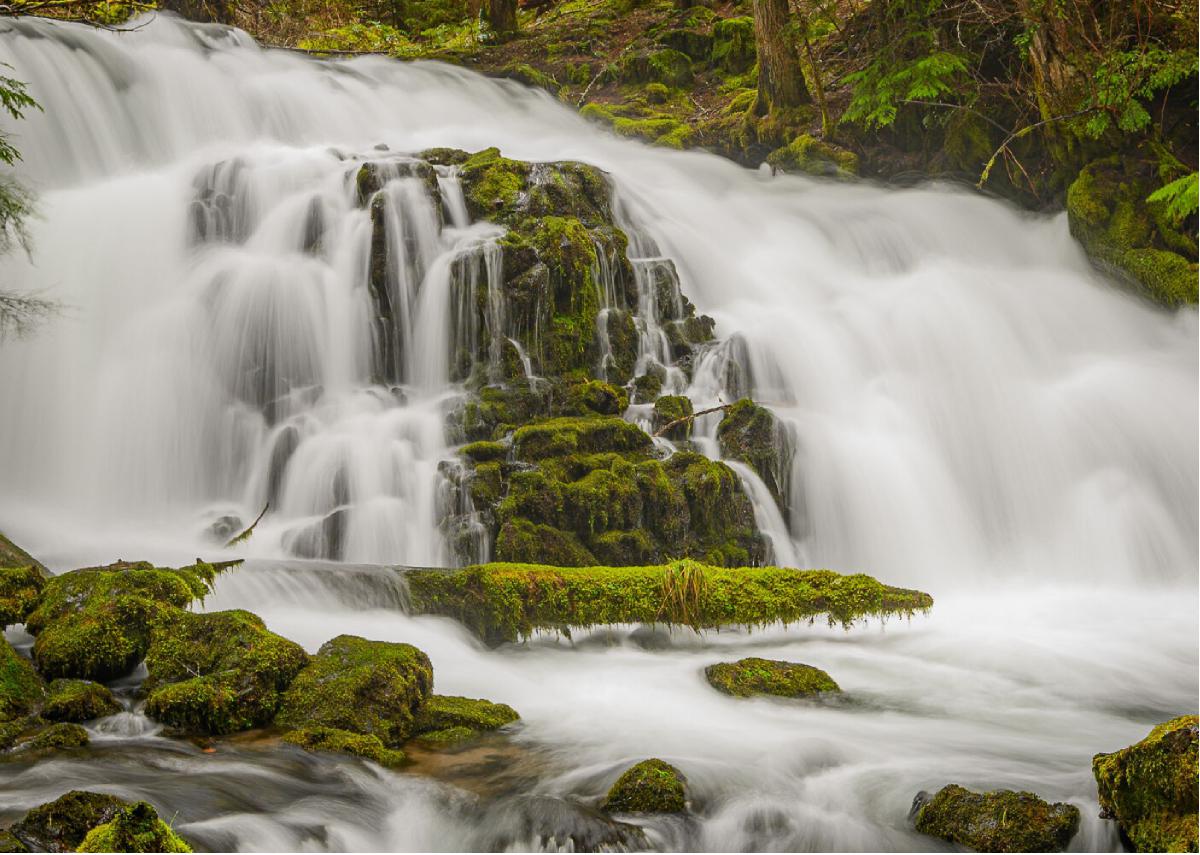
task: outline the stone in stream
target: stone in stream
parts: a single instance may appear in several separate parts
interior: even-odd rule
[[[73,789],[55,800],[30,810],[10,828],[8,833],[26,849],[18,851],[75,852],[91,829],[111,821],[127,803],[111,795]]]
[[[470,741],[486,732],[496,730],[519,719],[517,712],[507,705],[483,700],[453,696],[431,695],[417,714],[414,730],[420,743],[428,748],[446,747]]]
[[[1033,793],[1002,790],[977,793],[952,783],[932,795],[923,791],[914,799],[912,813],[917,831],[982,852],[1063,852],[1079,827],[1080,813],[1075,806],[1064,803],[1050,804]]]
[[[705,676],[710,685],[722,693],[738,697],[749,697],[757,695],[768,695],[790,698],[812,697],[824,693],[840,693],[841,689],[835,681],[823,670],[804,664],[750,657],[730,663],[718,663],[705,668]]]
[[[336,728],[316,726],[290,731],[282,737],[283,741],[297,746],[311,752],[343,753],[365,758],[386,767],[400,766],[408,759],[403,751],[386,747],[376,734],[360,734]]]
[[[194,850],[164,822],[159,817],[154,808],[146,802],[138,802],[132,805],[121,808],[111,820],[90,830],[76,851],[81,852],[125,852],[138,853],[143,852],[188,853]]]
[[[47,688],[47,699],[41,713],[43,717],[52,721],[71,722],[83,722],[115,714],[122,709],[107,686],[90,681],[67,679],[59,679],[51,682]]]
[[[1200,720],[1196,715],[1186,715],[1158,725],[1141,742],[1112,753],[1094,755],[1092,767],[1097,783],[1102,816],[1117,820],[1122,833],[1137,852],[1196,852],[1198,847],[1197,829],[1198,777],[1197,755]]]
[[[641,762],[626,770],[611,787],[601,808],[604,812],[617,813],[680,813],[686,811],[686,779],[677,768],[657,758],[652,758]]]

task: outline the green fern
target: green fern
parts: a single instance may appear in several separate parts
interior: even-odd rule
[[[1165,204],[1165,213],[1174,223],[1180,223],[1189,216],[1197,212],[1200,202],[1200,179],[1197,172],[1192,173],[1169,183],[1155,191],[1147,197],[1147,202]]]

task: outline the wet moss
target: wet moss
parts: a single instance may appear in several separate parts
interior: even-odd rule
[[[792,698],[808,697],[826,693],[838,693],[842,690],[829,675],[820,669],[804,664],[750,657],[731,663],[718,663],[705,668],[705,676],[710,685],[722,693],[738,697],[750,697],[756,695],[769,695]]]
[[[293,729],[324,727],[377,736],[386,747],[396,747],[412,734],[416,712],[429,696],[433,681],[432,667],[425,653],[410,645],[370,640],[343,634],[325,643],[284,694],[276,721],[280,726]]]
[[[55,800],[30,810],[11,827],[10,831],[23,845],[34,851],[61,852],[75,852],[90,830],[111,820],[125,806],[125,802],[111,795],[73,789]]]
[[[1079,825],[1079,809],[1066,803],[1051,804],[1032,793],[1002,790],[977,794],[953,783],[939,790],[936,795],[920,794],[914,804],[916,830],[982,852],[1045,852],[1064,851]]]
[[[859,167],[858,156],[854,153],[828,142],[817,139],[807,134],[800,134],[789,143],[771,152],[766,159],[769,164],[779,170],[820,176],[844,178],[857,176]]]
[[[468,727],[456,726],[439,730],[425,732],[415,737],[415,742],[423,747],[433,749],[442,749],[459,745],[478,739],[481,733]]]
[[[477,463],[481,463],[505,459],[508,452],[508,446],[499,442],[481,440],[469,444],[460,449],[460,454]]]
[[[722,457],[746,463],[759,475],[781,508],[787,507],[786,491],[789,457],[786,438],[776,418],[770,411],[748,399],[740,399],[727,411],[718,426],[717,434]]]
[[[575,415],[605,415],[618,416],[628,407],[628,395],[624,390],[600,380],[587,380],[571,384],[568,388],[566,410]]]
[[[894,614],[908,615],[932,607],[932,598],[922,592],[891,587],[865,575],[843,576],[828,570],[799,570],[773,567],[729,569],[681,561],[666,566],[565,568],[526,564],[487,564],[454,571],[405,571],[415,614],[440,614],[458,619],[490,644],[516,641],[538,629],[558,629],[622,623],[663,623],[705,628],[735,625],[759,626],[776,622],[793,623],[825,615],[831,624],[849,626],[866,617]]]
[[[77,851],[82,852],[128,852],[132,853],[163,852],[189,853],[194,850],[166,824],[160,818],[152,806],[145,802],[138,802],[120,810],[112,820],[89,831]]]
[[[76,723],[57,723],[38,731],[33,735],[17,744],[17,750],[43,751],[77,748],[86,746],[89,742],[89,737],[87,731]]]
[[[577,418],[563,417],[521,427],[514,435],[514,444],[517,457],[522,460],[535,461],[548,457],[570,455],[578,452],[591,453],[603,451],[626,452],[648,451],[652,443],[648,435],[636,426],[619,418]]]
[[[488,731],[497,729],[518,720],[519,716],[515,710],[507,705],[479,699],[472,699],[455,696],[431,695],[419,711],[416,719],[415,728],[418,733],[427,733],[455,728],[466,728],[472,731]]]
[[[494,551],[498,560],[518,562],[541,560],[552,561],[559,566],[572,567],[596,564],[596,557],[581,544],[575,535],[547,525],[532,523],[521,518],[504,522],[500,528]]]
[[[667,425],[692,415],[693,409],[691,400],[685,396],[664,396],[656,399],[654,403],[654,427],[659,431]],[[674,427],[666,434],[667,438],[678,441],[686,441],[691,435],[692,422],[689,420]]]
[[[498,148],[489,148],[470,156],[461,166],[461,176],[468,209],[474,219],[489,219],[497,213],[507,209],[513,209],[518,205],[530,172],[529,163],[503,158]]]
[[[35,609],[39,601],[44,583],[43,573],[33,563],[22,566],[0,566],[0,629],[13,624],[23,623],[28,615]]]
[[[204,734],[227,734],[268,724],[278,709],[281,695],[309,660],[302,647],[267,630],[260,617],[242,610],[198,614],[179,612],[156,625],[146,660],[148,677],[142,687],[148,694],[146,708],[149,715],[186,732]]]
[[[0,852],[19,853],[25,853],[31,851],[23,842],[8,830],[0,830]]]
[[[4,638],[0,637],[0,722],[6,722],[25,717],[37,711],[41,706],[45,698],[45,686],[31,663],[17,652]]]
[[[1137,852],[1197,852],[1197,804],[1200,799],[1198,791],[1197,753],[1200,718],[1189,714],[1158,725],[1142,741],[1114,753],[1095,755],[1091,767],[1097,782],[1099,801],[1104,815],[1116,821]]]
[[[317,726],[291,731],[282,737],[283,741],[293,744],[312,752],[344,753],[364,758],[386,767],[396,767],[405,763],[407,758],[403,751],[386,747],[377,735],[357,733],[335,728]]]
[[[625,771],[610,788],[601,809],[613,813],[683,813],[686,809],[686,780],[680,771],[670,764],[656,758],[643,761]]]
[[[66,679],[59,679],[51,682],[47,689],[47,699],[41,715],[50,721],[82,722],[115,714],[122,709],[107,686],[90,681]]]

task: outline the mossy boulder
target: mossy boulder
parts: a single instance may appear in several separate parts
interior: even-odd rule
[[[429,696],[433,682],[432,667],[426,654],[411,645],[370,640],[343,634],[325,643],[284,694],[276,721],[281,727],[296,729],[324,727],[377,736],[386,747],[396,747],[413,734],[416,714]]]
[[[567,389],[566,415],[590,415],[619,416],[629,405],[628,394],[622,389],[604,381],[596,380],[588,380],[570,384]]]
[[[693,79],[692,60],[687,54],[672,48],[637,52],[626,57],[621,64],[620,75],[622,80],[632,83],[646,83],[657,82],[673,88],[689,86]]]
[[[419,711],[416,719],[415,728],[418,733],[427,733],[455,728],[465,728],[473,732],[496,730],[519,719],[517,712],[508,705],[480,699],[472,699],[456,696],[431,695]]]
[[[829,142],[817,139],[807,134],[800,134],[789,143],[771,152],[766,159],[768,164],[781,171],[826,177],[847,178],[858,176],[859,162],[857,154]]]
[[[460,451],[461,454],[476,463],[485,463],[504,459],[508,454],[509,446],[503,443],[483,440],[466,444]]]
[[[174,853],[187,853],[193,851],[186,841],[175,833],[158,815],[154,808],[146,802],[138,802],[119,810],[111,820],[90,830],[77,850],[81,852]]]
[[[310,752],[342,753],[365,758],[386,767],[395,767],[404,764],[407,759],[403,751],[386,747],[377,735],[357,733],[335,728],[316,726],[288,732],[282,738],[285,742],[296,745]]]
[[[717,435],[722,457],[745,463],[759,475],[781,508],[786,508],[788,503],[787,486],[789,478],[790,450],[785,432],[772,412],[748,399],[741,399],[728,409],[718,426]]]
[[[558,457],[579,453],[648,451],[651,445],[650,437],[637,426],[618,418],[574,418],[564,417],[524,426],[517,430],[514,436],[515,453],[519,459],[533,462],[548,457]]]
[[[662,760],[654,758],[643,761],[626,770],[611,787],[601,807],[604,811],[614,813],[683,813],[686,809],[686,779],[678,769]]]
[[[841,689],[835,681],[823,670],[804,664],[750,657],[730,663],[718,663],[705,668],[705,677],[710,684],[720,692],[737,697],[750,697],[756,695],[769,695],[791,698],[811,697],[826,693],[840,693]]]
[[[1199,278],[1194,242],[1163,215],[1160,204],[1145,201],[1161,182],[1152,166],[1132,157],[1112,157],[1092,162],[1081,171],[1067,191],[1067,209],[1070,231],[1097,265],[1123,281],[1133,284],[1146,298],[1168,307],[1196,304]]]
[[[83,722],[115,714],[122,709],[107,686],[91,681],[67,679],[59,679],[51,682],[47,688],[47,699],[40,715],[51,721],[70,722]]]
[[[1033,793],[1003,790],[977,793],[951,783],[933,796],[923,792],[914,800],[915,826],[918,831],[982,852],[1063,852],[1079,827],[1080,815],[1078,808],[1065,803],[1050,804]]]
[[[187,732],[203,734],[227,734],[269,724],[279,706],[281,694],[308,662],[308,656],[298,644],[268,631],[259,616],[239,610],[221,612],[196,614],[181,611],[156,625],[146,660],[148,676],[142,688],[148,693],[146,708],[150,716]]]
[[[1117,821],[1123,833],[1137,852],[1197,852],[1197,805],[1199,801],[1197,759],[1200,718],[1189,714],[1158,725],[1140,742],[1113,753],[1095,755],[1092,763],[1102,814]]]
[[[43,751],[85,747],[90,741],[87,731],[78,724],[70,723],[57,723],[45,728],[37,730],[33,735],[17,743],[16,750]]]
[[[45,687],[30,661],[19,654],[4,638],[0,636],[0,722],[8,722],[34,714],[40,709],[45,699]]]
[[[147,653],[152,626],[208,592],[219,566],[201,562],[178,569],[155,567],[147,563],[120,562],[103,567],[87,568],[55,576],[46,582],[39,604],[26,618],[26,628],[37,636],[32,654],[39,671],[48,678],[65,677],[103,681],[120,677],[132,670]]]
[[[29,850],[51,852],[75,852],[91,829],[111,821],[127,804],[113,795],[77,790],[72,790],[55,800],[30,810],[10,828],[10,833]]]
[[[29,564],[22,566],[0,566],[0,630],[7,626],[24,622],[27,616],[36,608],[46,579],[36,565]]]
[[[653,424],[656,431],[661,431],[668,425],[678,422],[675,426],[669,429],[665,435],[669,439],[680,441],[685,441],[690,437],[692,428],[692,421],[686,418],[693,414],[693,408],[691,400],[685,396],[663,396],[655,399],[653,411]]]

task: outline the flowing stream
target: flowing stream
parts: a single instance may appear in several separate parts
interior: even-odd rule
[[[175,562],[225,556],[210,534],[250,521],[268,500],[273,510],[240,552],[253,560],[223,577],[203,608],[247,608],[312,651],[339,632],[414,643],[431,655],[438,692],[506,701],[523,715],[518,729],[457,755],[417,755],[416,774],[240,739],[209,753],[163,737],[135,710],[97,723],[86,754],[2,765],[0,822],[77,786],[148,798],[199,846],[234,850],[609,848],[815,850],[934,849],[939,842],[913,833],[905,816],[915,793],[947,784],[1028,789],[1082,808],[1076,851],[1119,849],[1113,826],[1098,819],[1089,758],[1140,739],[1154,723],[1195,709],[1197,690],[1197,312],[1155,310],[1101,280],[1069,237],[1064,217],[1034,217],[947,186],[897,190],[754,173],[707,154],[662,151],[608,135],[542,93],[447,66],[364,58],[330,63],[259,48],[242,33],[160,17],[134,32],[116,33],[27,19],[0,21],[0,56],[44,107],[10,130],[24,157],[17,175],[39,195],[30,254],[0,258],[4,284],[60,299],[65,310],[30,339],[0,343],[0,529],[58,570],[123,558]],[[731,397],[730,369],[782,418],[791,451],[783,508],[746,467],[738,467],[778,560],[872,575],[934,594],[931,615],[844,630],[818,626],[697,634],[623,627],[487,651],[453,621],[405,616],[397,575],[378,564],[452,564],[440,529],[447,414],[461,390],[454,346],[485,331],[463,324],[455,301],[496,276],[495,228],[468,220],[452,169],[423,186],[403,155],[435,146],[486,149],[529,160],[579,159],[611,172],[624,212],[646,232],[632,243],[642,269],[673,260],[683,293],[714,320],[723,343],[702,357],[690,380],[667,374],[700,408]],[[847,693],[840,703],[804,704],[726,699],[704,684],[702,666],[750,654],[799,661],[827,669]],[[397,156],[386,199],[394,212],[387,291],[397,334],[382,368],[374,356],[366,264],[371,220],[355,199],[355,169],[384,150]],[[609,823],[593,807],[620,768],[650,755],[670,760],[689,776],[692,817],[638,820],[641,831]],[[653,311],[640,319],[645,359],[659,347]],[[696,424],[699,445],[716,455],[713,416]]]

